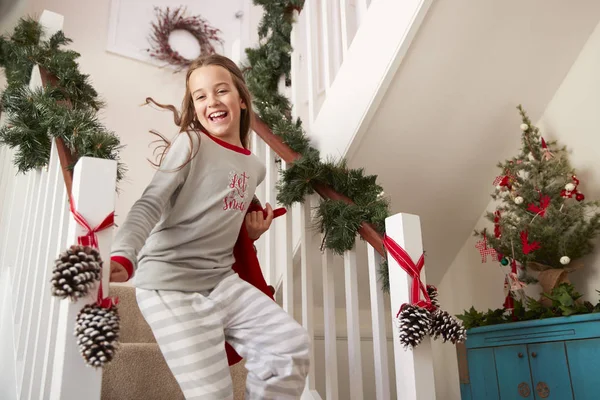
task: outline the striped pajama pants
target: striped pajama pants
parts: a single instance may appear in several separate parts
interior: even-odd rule
[[[234,274],[224,279],[209,293],[201,293],[155,290],[136,289],[137,300],[141,312],[151,328],[168,365],[181,388],[187,400],[220,400],[233,398],[232,382],[224,345],[225,340],[245,359],[248,372],[246,383],[246,399],[299,399],[303,391],[309,367],[309,336],[303,327],[266,295]]]

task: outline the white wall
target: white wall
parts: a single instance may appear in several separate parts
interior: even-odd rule
[[[538,125],[546,138],[558,140],[572,151],[570,159],[581,180],[580,190],[590,199],[600,199],[600,136],[598,132],[600,128],[600,58],[600,23],[596,28],[546,109]],[[479,310],[501,307],[504,299],[503,288],[503,275],[497,263],[482,264],[478,251],[474,247],[477,238],[470,237],[466,242],[442,280],[440,287],[440,298],[444,307],[453,314],[459,314],[473,305]],[[457,364],[455,350],[452,346],[445,346],[435,343],[434,350],[436,390],[438,398],[451,400],[460,398]],[[600,241],[597,240],[596,253],[585,259],[585,270],[573,274],[571,278],[576,287],[586,298],[595,303],[599,300],[595,290],[600,288]],[[519,142],[517,126],[519,122],[516,115],[515,124],[515,147]],[[490,226],[488,221],[480,219],[475,227]],[[491,203],[488,209],[494,209]],[[494,163],[498,160],[489,160]]]

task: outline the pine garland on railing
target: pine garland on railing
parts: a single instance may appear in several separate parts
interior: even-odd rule
[[[246,50],[248,64],[245,69],[246,80],[254,97],[256,110],[261,119],[294,151],[301,154],[301,158],[284,171],[278,186],[278,201],[284,205],[289,206],[298,202],[302,203],[307,195],[314,193],[314,184],[325,184],[352,200],[355,204],[349,205],[342,201],[322,200],[318,212],[318,219],[320,230],[325,235],[324,246],[339,254],[353,248],[358,230],[363,221],[370,223],[380,232],[385,231],[385,220],[389,214],[388,202],[383,196],[383,189],[376,181],[377,176],[365,174],[363,169],[349,169],[345,160],[321,162],[319,151],[311,146],[302,126],[300,119],[293,120],[290,101],[277,90],[281,77],[285,77],[286,84],[290,85],[291,53],[290,35],[292,30],[294,10],[301,10],[304,0],[254,0],[254,4],[263,6],[265,12],[259,28],[260,44],[258,48]],[[387,278],[387,268],[384,264],[380,272],[382,278]],[[387,280],[384,280],[384,289],[388,289]]]
[[[290,101],[277,90],[281,77],[285,77],[286,84],[290,85],[291,53],[290,37],[293,25],[293,10],[301,10],[304,0],[255,0],[254,4],[263,6],[265,12],[259,28],[260,46],[255,49],[247,49],[248,65],[245,69],[247,82],[255,100],[256,111],[264,122],[294,151],[301,154],[301,158],[284,171],[278,186],[278,201],[288,207],[294,203],[303,202],[306,196],[314,193],[314,184],[325,184],[352,200],[356,204],[350,205],[342,201],[325,199],[321,201],[317,215],[319,228],[324,235],[324,246],[339,254],[353,248],[358,231],[363,221],[370,223],[380,232],[385,231],[385,219],[389,215],[388,202],[383,196],[383,189],[376,181],[376,176],[364,174],[364,169],[349,169],[345,160],[322,162],[319,151],[312,146],[303,129],[300,119],[293,120]],[[390,290],[387,278],[387,263],[383,262],[380,272],[384,290]]]
[[[114,133],[106,129],[98,119],[97,113],[103,106],[103,102],[98,98],[98,94],[89,82],[88,76],[81,73],[76,61],[80,54],[74,51],[61,49],[72,42],[61,30],[47,40],[42,40],[43,27],[36,21],[30,18],[22,18],[10,36],[0,36],[0,68],[4,69],[8,84],[1,97],[0,110],[7,113],[6,124],[0,128],[0,145],[6,145],[16,149],[14,162],[19,171],[23,172],[44,167],[49,161],[51,141],[54,137],[61,138],[73,154],[75,161],[82,156],[119,160],[120,140]],[[31,90],[29,86],[32,70],[36,64],[45,72],[49,74],[48,80],[56,81],[54,87],[48,86],[42,89]],[[118,179],[122,178],[126,167],[119,162]]]

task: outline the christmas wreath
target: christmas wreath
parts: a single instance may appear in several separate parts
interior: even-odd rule
[[[205,19],[198,15],[194,16],[185,16],[186,9],[182,7],[172,9],[168,7],[165,10],[155,7],[157,20],[152,25],[152,32],[149,39],[151,44],[151,48],[147,50],[153,58],[166,62],[171,65],[176,66],[179,72],[189,66],[192,61],[184,57],[172,48],[169,42],[169,38],[172,32],[178,30],[188,31],[197,41],[202,55],[211,54],[215,53],[214,42],[223,43],[219,36],[220,30],[211,26]]]

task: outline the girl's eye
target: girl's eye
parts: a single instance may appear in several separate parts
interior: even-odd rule
[[[197,100],[201,100],[205,98],[205,96],[199,96],[195,99]]]
[[[218,94],[223,94],[227,92],[226,90],[220,90],[219,89]]]

